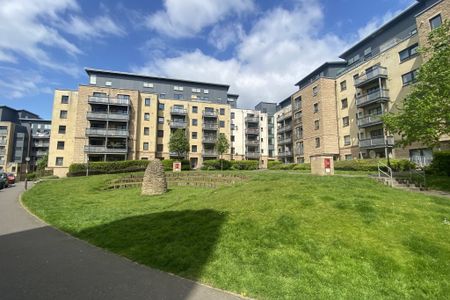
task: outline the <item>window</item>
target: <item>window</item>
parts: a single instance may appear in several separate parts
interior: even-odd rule
[[[191,137],[192,135],[192,139],[197,139],[197,135],[198,137],[197,132],[192,132]]]
[[[320,147],[320,138],[315,138],[315,147],[318,148]]]
[[[341,108],[344,109],[348,107],[348,103],[347,98],[343,99],[341,101]]]
[[[163,152],[164,147],[163,144],[157,144],[157,152]]]
[[[68,104],[69,100],[69,96],[67,95],[63,95],[61,98],[61,103],[64,104]]]
[[[235,137],[233,134],[231,137],[231,142],[235,142]]]
[[[153,86],[154,88],[153,83],[148,82],[144,82],[143,85],[144,88],[153,88]]]
[[[345,137],[344,135],[344,145],[347,146],[351,144],[351,140],[350,135],[346,135]]]
[[[144,100],[145,104],[145,106],[150,106],[151,102],[151,99],[149,98],[145,98],[145,102]]]
[[[160,93],[159,96],[160,99],[165,99],[166,98],[166,94],[164,93]]]
[[[192,92],[195,93],[200,93],[201,91],[201,89],[199,88],[192,88]]]
[[[297,110],[302,108],[302,97],[300,96],[294,99],[294,109],[296,109]]]
[[[144,151],[149,149],[149,143],[148,142],[144,142],[143,145],[143,149]]]
[[[319,104],[318,103],[314,103],[313,106],[313,112],[315,113],[319,112]]]
[[[158,117],[158,124],[164,124],[164,117]]]
[[[347,116],[345,117],[343,117],[342,121],[343,119],[343,127],[345,127],[349,126],[349,117]]]
[[[158,106],[158,110],[164,110],[165,106],[164,103],[159,103]]]
[[[192,123],[191,121],[192,126],[197,126],[198,124],[198,120],[196,119],[192,119]]]
[[[148,157],[141,157],[141,160],[148,160]]]
[[[197,152],[197,145],[192,145],[191,150],[191,152],[195,152],[193,153]]]
[[[432,30],[437,28],[441,26],[442,22],[442,19],[440,14],[430,19],[430,25]]]
[[[220,128],[224,128],[225,126],[225,121],[221,121],[223,120],[219,121],[219,124]]]
[[[96,84],[96,75],[90,75],[90,84]]]
[[[235,112],[231,112],[231,119],[235,119]]]
[[[340,89],[341,91],[345,91],[347,89],[346,80],[345,80],[341,82],[340,83]]]
[[[314,126],[315,130],[318,130],[320,127],[320,121],[319,120],[315,120],[314,122]]]
[[[182,91],[185,89],[181,86],[174,86],[174,90],[177,91]]]
[[[185,99],[184,98],[183,94],[174,94],[174,99],[179,100]]]
[[[209,92],[209,90],[208,89],[204,89],[204,94],[208,94]]]
[[[58,141],[57,144],[57,150],[64,150],[65,142],[63,141]]]
[[[198,107],[197,106],[193,106],[192,109],[192,113],[198,113]]]
[[[120,99],[124,99],[128,100],[130,99],[130,95],[122,94],[117,94],[117,98]]]
[[[348,65],[351,65],[359,61],[360,57],[358,53],[357,55],[356,55],[348,60]]]
[[[220,114],[221,115],[225,115],[225,109],[224,108],[220,108],[219,112]]]
[[[350,153],[349,155],[345,155],[345,160],[352,160],[352,156]]]
[[[316,85],[314,88],[313,86],[312,93],[313,91],[313,96],[316,96],[318,93],[318,88]]]
[[[399,51],[400,62],[406,61],[407,60],[417,55],[418,53],[418,45],[417,43],[413,45],[412,46],[405,49],[400,52]]]
[[[67,114],[68,114],[67,110],[61,110],[60,113],[60,119],[67,119]]]
[[[369,47],[368,48],[364,50],[364,57],[367,58],[371,57],[372,55],[372,49],[373,48]]]
[[[56,166],[62,166],[63,164],[63,157],[56,157],[56,161],[55,162]]]
[[[144,127],[144,135],[148,136],[149,134],[149,127]]]
[[[149,121],[150,119],[150,113],[144,113],[144,119],[145,121]]]
[[[64,125],[60,125],[58,129],[58,133],[61,134],[65,134],[66,132],[66,126]]]
[[[110,81],[106,81],[105,84],[105,86],[111,86],[112,84],[112,82]]]
[[[404,86],[408,85],[412,83],[416,80],[418,70],[417,69],[402,75],[402,81]]]

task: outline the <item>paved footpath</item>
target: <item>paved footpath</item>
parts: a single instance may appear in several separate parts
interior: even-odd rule
[[[28,213],[19,203],[18,198],[24,188],[23,183],[19,183],[15,186],[0,191],[0,296],[1,300],[14,299],[167,299],[224,299],[240,299],[238,296],[140,265],[91,245],[70,236],[45,224]]]

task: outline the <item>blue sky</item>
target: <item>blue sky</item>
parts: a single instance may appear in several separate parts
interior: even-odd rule
[[[279,101],[295,90],[294,85],[299,79],[327,60],[336,60],[342,51],[415,2],[414,0],[268,0],[264,1],[248,0],[177,0],[151,1],[25,0],[0,0],[0,103],[16,108],[23,108],[37,113],[46,119],[51,117],[53,90],[57,88],[76,89],[78,84],[88,83],[83,67],[89,67],[231,84],[230,92],[241,94],[239,101],[240,107],[251,107],[260,101]]]

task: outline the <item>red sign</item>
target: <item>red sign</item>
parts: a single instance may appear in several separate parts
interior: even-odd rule
[[[324,165],[325,169],[331,169],[331,160],[329,158],[325,158],[324,161]]]
[[[174,162],[173,165],[173,171],[176,172],[180,172],[181,170],[181,162]]]

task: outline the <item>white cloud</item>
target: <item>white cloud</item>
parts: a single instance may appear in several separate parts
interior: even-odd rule
[[[294,84],[300,79],[327,60],[335,60],[342,50],[349,45],[338,37],[331,34],[319,36],[315,34],[322,25],[324,17],[320,6],[317,1],[309,0],[301,0],[291,9],[276,8],[262,14],[260,19],[253,26],[241,41],[237,44],[235,57],[229,59],[221,60],[207,55],[200,50],[182,53],[173,57],[162,57],[154,59],[142,67],[134,67],[132,71],[156,75],[231,84],[230,92],[240,93],[239,106],[244,107],[250,107],[261,101],[278,101],[282,100],[295,90]]]
[[[0,77],[0,90],[2,90],[3,97],[6,99],[10,99],[12,100],[43,93],[46,94],[53,94],[52,88],[46,85],[48,81],[35,71],[31,70],[21,70],[16,68],[4,67],[0,67],[0,71],[4,76]]]
[[[174,37],[190,37],[201,31],[206,27],[219,22],[231,14],[239,14],[253,10],[255,6],[252,0],[185,0],[181,1],[177,0],[164,0],[164,10],[160,10],[149,16],[147,20],[147,25],[151,28],[166,35]]]
[[[402,12],[404,10],[398,10],[396,11],[389,11],[387,12],[382,16],[375,17],[370,20],[364,27],[360,28],[357,32],[358,36],[358,40],[362,39],[368,36],[381,27],[386,23]]]
[[[68,21],[60,24],[61,29],[68,33],[69,33],[83,39],[87,39],[104,37],[106,35],[125,36],[125,31],[108,16],[100,16],[96,17],[92,20],[88,20],[84,19],[79,16],[70,16]]]
[[[228,24],[224,25],[220,24],[214,26],[210,33],[208,37],[208,43],[213,46],[220,51],[223,51],[230,47],[230,46],[240,42],[244,38],[245,34],[241,24],[231,23],[233,24]]]

